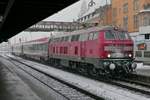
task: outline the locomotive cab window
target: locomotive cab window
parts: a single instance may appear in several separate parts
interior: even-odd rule
[[[105,39],[115,39],[115,34],[110,31],[106,31],[105,34]]]
[[[130,39],[129,35],[125,32],[116,32],[120,40],[121,39]]]

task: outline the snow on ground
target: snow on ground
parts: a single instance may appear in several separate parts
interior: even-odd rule
[[[128,90],[123,89],[115,86],[109,85],[105,83],[100,82],[95,80],[92,80],[88,78],[82,77],[84,76],[77,75],[57,69],[44,65],[30,61],[24,60],[20,58],[20,61],[23,61],[27,63],[28,64],[33,65],[31,66],[37,69],[41,70],[46,73],[58,78],[76,86],[88,91],[94,94],[104,98],[106,99],[113,100],[150,100],[150,98],[144,96],[139,94],[139,93],[132,92]]]
[[[150,65],[145,65],[142,63],[137,63],[136,74],[147,76],[150,76]]]
[[[2,76],[0,76],[1,83],[0,81],[1,86],[0,86],[3,90],[2,92],[1,90],[0,98],[3,100],[41,100],[31,89],[27,84],[23,82],[21,78],[19,78],[16,74],[9,71],[1,64],[0,65],[0,72]],[[6,90],[7,92],[4,91]],[[3,85],[4,84],[6,85]]]
[[[137,63],[137,69],[150,69],[150,65],[145,65],[142,63]]]
[[[16,75],[22,80],[23,80],[24,83],[28,85],[31,89],[40,99],[41,100],[66,100],[66,98],[52,89],[47,87],[47,86],[39,81],[33,77],[32,77],[28,74],[26,73],[22,70],[21,70],[13,64],[8,60],[5,60],[8,59],[5,55],[4,57],[7,59],[3,59],[4,58],[0,57],[0,62],[1,62],[6,66],[11,69],[14,74],[18,74]],[[23,96],[22,99],[2,99],[1,96],[1,92],[0,94],[0,98],[3,100],[35,100],[30,97],[32,96],[28,96],[24,98]],[[17,91],[18,93],[23,94],[24,94],[25,90],[26,89],[22,89],[23,88],[23,85],[21,89],[23,90],[21,91]],[[9,86],[10,87],[12,87],[11,83]],[[32,71],[31,69],[31,73],[33,73],[34,73],[34,71],[32,72]],[[32,95],[32,93],[28,92],[28,93]],[[6,96],[9,96],[7,93]],[[16,95],[15,98],[18,98]],[[49,82],[48,79],[47,82]],[[13,93],[15,90],[14,88],[14,90]],[[34,99],[37,100],[39,99]],[[1,88],[1,84],[0,86]],[[42,78],[43,80],[43,77]]]

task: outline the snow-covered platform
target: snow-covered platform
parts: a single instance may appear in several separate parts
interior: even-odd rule
[[[150,76],[150,65],[145,65],[142,63],[137,63],[137,66],[136,73],[141,75]]]
[[[28,85],[24,83],[16,74],[11,72],[11,71],[6,68],[0,63],[0,99],[3,100],[42,100],[27,86]]]

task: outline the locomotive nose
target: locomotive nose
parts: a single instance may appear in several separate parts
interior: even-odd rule
[[[111,70],[114,70],[116,67],[117,66],[113,63],[112,62],[109,66],[110,71]]]

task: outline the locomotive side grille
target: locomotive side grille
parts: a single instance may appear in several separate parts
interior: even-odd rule
[[[118,46],[106,46],[104,47],[104,51],[112,51],[113,52],[118,51],[122,52],[120,51],[132,51],[133,49],[133,47],[131,46],[127,46],[122,45]]]

